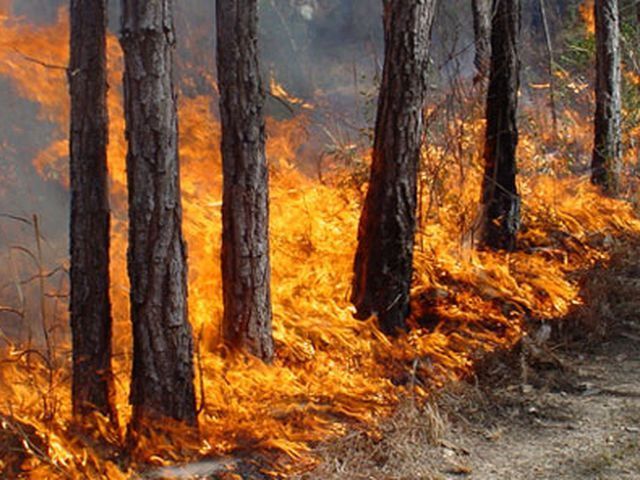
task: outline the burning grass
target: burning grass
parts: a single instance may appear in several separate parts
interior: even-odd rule
[[[17,468],[30,478],[127,478],[144,465],[164,466],[194,460],[266,451],[277,474],[292,474],[316,464],[312,448],[357,427],[363,432],[384,431],[393,439],[402,432],[384,421],[403,398],[415,398],[414,412],[434,388],[470,373],[476,358],[495,349],[510,348],[524,337],[528,320],[557,320],[581,303],[580,280],[598,262],[607,263],[612,244],[640,232],[640,223],[629,203],[602,197],[584,178],[560,177],[541,172],[537,138],[525,135],[521,147],[522,176],[519,181],[524,203],[524,230],[516,253],[476,252],[471,247],[481,168],[476,147],[484,126],[482,120],[449,126],[463,132],[460,149],[471,152],[463,164],[421,188],[421,223],[416,248],[412,332],[394,341],[382,336],[373,321],[354,321],[348,299],[361,195],[365,186],[348,180],[351,166],[336,162],[320,180],[311,179],[294,167],[304,163],[298,158],[310,112],[286,121],[269,120],[270,140],[268,154],[272,172],[271,233],[276,360],[270,367],[250,357],[231,354],[220,347],[221,290],[219,265],[220,231],[220,190],[219,125],[213,113],[214,96],[181,96],[180,111],[185,234],[189,245],[190,273],[190,318],[198,338],[199,434],[196,440],[178,427],[172,434],[142,442],[131,458],[124,458],[121,440],[125,431],[114,432],[98,419],[95,438],[79,436],[70,425],[70,356],[66,321],[59,305],[47,327],[58,339],[50,355],[6,338],[2,348],[0,386],[3,396],[0,408],[7,424],[35,431],[37,445],[14,428],[11,435],[28,453]],[[62,13],[56,25],[39,29],[20,20],[1,17],[0,73],[11,78],[17,94],[38,105],[43,119],[59,126],[49,147],[33,160],[38,171],[65,179],[65,141],[68,112],[64,73],[26,59],[39,53],[39,43],[60,45],[48,51],[47,64],[66,65],[66,18]],[[109,152],[113,214],[112,271],[115,329],[114,366],[117,378],[120,425],[123,430],[130,414],[127,397],[131,355],[125,258],[127,233],[122,106],[118,87],[122,69],[118,42],[110,37],[110,93],[111,139]],[[424,152],[425,163],[435,175],[453,154],[433,141]],[[401,441],[423,443],[430,435],[420,425]],[[366,449],[370,433],[358,433]],[[367,158],[365,146],[354,155]],[[0,472],[17,465],[4,463]],[[437,414],[426,415],[437,425]]]

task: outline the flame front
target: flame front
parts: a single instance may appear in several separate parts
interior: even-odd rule
[[[331,177],[316,181],[296,169],[310,107],[291,120],[269,120],[268,156],[272,172],[271,201],[272,290],[277,359],[271,366],[241,355],[229,355],[220,348],[221,290],[220,264],[221,207],[220,126],[214,112],[215,97],[181,95],[179,108],[184,230],[189,249],[189,309],[198,342],[196,385],[201,385],[200,439],[194,444],[177,430],[173,439],[152,439],[140,447],[138,461],[165,464],[203,455],[218,456],[245,449],[267,449],[304,462],[312,444],[343,434],[351,424],[364,424],[374,429],[378,419],[390,413],[401,395],[413,392],[427,396],[427,389],[468,374],[478,352],[507,347],[522,339],[525,316],[550,320],[565,316],[581,299],[576,273],[609,256],[593,242],[595,236],[640,233],[640,223],[628,203],[601,197],[584,179],[558,178],[543,174],[534,139],[523,136],[521,147],[521,167],[520,190],[525,200],[523,248],[513,254],[477,252],[470,248],[467,236],[479,195],[480,159],[475,156],[467,172],[452,172],[440,189],[451,193],[448,201],[435,212],[429,207],[433,191],[421,192],[421,223],[417,238],[411,333],[393,341],[380,334],[374,321],[354,321],[348,301],[362,187],[345,182],[348,172],[336,160]],[[32,478],[102,477],[111,478],[127,477],[103,451],[74,441],[65,428],[70,415],[69,380],[69,344],[57,346],[58,363],[51,381],[49,367],[14,344],[6,347],[0,371],[4,415],[33,426],[48,439],[49,447],[26,466]],[[66,181],[67,128],[69,112],[64,66],[68,61],[66,12],[61,11],[56,24],[39,28],[20,19],[10,19],[0,1],[0,74],[10,78],[17,94],[38,106],[41,120],[57,126],[50,145],[34,157],[33,166],[44,175]],[[121,93],[122,55],[116,38],[109,37],[109,106],[111,119],[109,153],[112,209],[112,298],[115,323],[114,358],[121,425],[126,425],[130,412],[127,400],[131,350],[125,257],[127,238],[124,122]],[[450,128],[465,130],[465,149],[471,150],[483,134],[483,121],[457,122]],[[42,399],[48,398],[47,384],[55,387],[56,418],[44,417]],[[431,145],[423,151],[425,160],[447,158],[448,152]],[[272,91],[288,102],[298,101],[274,81]],[[364,148],[353,153],[364,164],[369,152]],[[99,436],[119,441],[106,426]],[[576,119],[575,133],[589,129]],[[413,382],[417,369],[423,382]],[[436,319],[431,326],[424,325],[427,318]]]
[[[579,12],[582,19],[585,25],[586,30],[589,34],[594,35],[595,33],[595,21],[594,4],[594,0],[584,0],[579,6]]]

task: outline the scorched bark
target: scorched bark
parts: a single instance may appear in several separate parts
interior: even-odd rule
[[[377,314],[382,329],[389,334],[404,328],[404,321],[410,312],[409,295],[411,283],[414,240],[416,222],[417,178],[423,129],[423,107],[426,101],[430,34],[436,0],[424,0],[409,2],[402,0],[386,0],[384,4],[385,58],[377,115],[370,181],[359,224],[357,249],[354,265],[353,290],[351,299],[356,309],[356,317],[363,319]]]
[[[182,214],[179,175],[176,97],[172,80],[174,47],[173,0],[123,0],[121,43],[124,49],[125,67],[124,82],[126,129],[128,143],[127,172],[129,195],[129,236],[128,269],[131,286],[130,298],[134,345],[132,378],[130,400],[133,406],[132,426],[136,431],[145,420],[167,417],[193,425],[196,421],[194,384],[192,331],[187,316],[187,280],[186,249],[182,234]]]
[[[494,249],[514,249],[520,222],[520,201],[516,184],[516,152],[518,141],[518,133],[516,116],[518,99],[520,63],[518,53],[518,44],[521,18],[520,9],[520,0],[494,0],[491,42],[492,53],[486,111],[487,122],[484,155],[485,168],[482,189],[483,222],[481,244]]]
[[[223,331],[226,342],[233,347],[240,347],[269,362],[273,355],[271,294],[270,287],[268,170],[265,154],[264,94],[259,70],[257,48],[257,0],[217,0],[217,57],[222,129],[223,189],[222,218],[223,222],[222,263],[224,310]]]
[[[70,279],[71,283],[70,318],[72,337],[72,401],[74,417],[79,418],[95,410],[115,421],[114,384],[111,363],[112,320],[109,293],[109,240],[110,218],[108,194],[107,152],[108,136],[106,49],[106,0],[72,0],[70,7],[70,46],[69,83],[71,103],[70,158],[71,213],[70,228]]]
[[[621,96],[620,87],[621,77],[620,54],[620,36],[618,0],[596,0],[594,4],[596,39],[596,109],[594,120],[595,132],[592,160],[592,174],[591,179],[594,184],[600,185],[605,193],[614,195],[618,193],[621,164]]]

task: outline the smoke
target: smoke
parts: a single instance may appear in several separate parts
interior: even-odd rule
[[[377,88],[383,61],[382,0],[259,0],[259,42],[262,67],[266,88],[273,79],[292,95],[314,105],[314,109],[305,113],[309,118],[306,138],[297,154],[297,166],[311,174],[316,161],[337,143],[367,145],[375,113]],[[65,141],[68,127],[43,115],[39,104],[25,98],[11,80],[0,76],[0,176],[0,212],[30,219],[34,213],[42,218],[42,230],[47,238],[47,269],[66,262],[69,195],[64,180],[67,161],[63,149],[48,149],[54,140]],[[176,79],[181,98],[207,102],[202,111],[216,112],[217,96],[215,81],[215,2],[211,0],[175,0],[175,21],[177,34]],[[473,76],[473,37],[470,0],[454,0],[450,2],[441,2],[434,28],[432,46],[434,92],[460,76]],[[30,24],[33,29],[55,25],[68,2],[64,0],[15,0],[10,9],[11,22]],[[0,265],[4,264],[10,244],[34,248],[33,229],[23,225],[18,228],[10,221],[0,218]],[[266,109],[268,116],[281,121],[301,114],[300,107],[284,108],[281,102],[268,95]],[[120,17],[120,1],[109,1],[109,27],[112,34],[118,36]],[[33,163],[43,152],[61,157],[50,159],[58,167],[37,173]],[[525,18],[532,18],[537,0],[528,0],[525,4]],[[38,51],[36,60],[50,62],[49,48]],[[15,52],[11,60],[15,62],[32,62]],[[562,1],[549,2],[551,12],[557,11]],[[15,288],[0,289],[0,299]],[[0,11],[6,11],[7,2],[0,0]],[[47,67],[41,66],[38,75],[47,72]],[[56,41],[68,43],[68,38],[60,37]],[[69,98],[58,98],[62,105]],[[111,89],[122,88],[115,82]]]
[[[12,14],[16,17],[24,17],[35,23],[50,23],[55,21],[59,8],[65,4],[68,3],[63,0],[20,0],[18,1],[14,1],[12,7]]]
[[[311,123],[339,124],[352,135],[371,127],[375,110],[375,96],[383,59],[382,0],[259,0],[260,49],[261,61],[266,86],[273,78],[293,95],[318,105]],[[0,170],[7,181],[0,191],[0,210],[23,215],[41,212],[45,221],[45,228],[63,231],[66,223],[67,194],[53,174],[45,181],[29,166],[59,127],[41,118],[37,105],[23,99],[6,78],[0,78],[0,100],[4,111],[0,118]],[[215,0],[181,0],[175,2],[175,10],[178,50],[176,56],[178,85],[182,96],[210,96],[215,111],[217,96],[215,89]],[[433,33],[432,49],[433,65],[431,73],[436,90],[457,76],[469,77],[473,76],[473,34],[469,0],[441,1]],[[20,0],[12,3],[11,17],[37,25],[55,24],[61,11],[69,3],[63,0]],[[523,10],[526,35],[539,35],[538,0],[525,0]],[[547,1],[553,32],[562,27],[558,20],[566,10],[566,1]],[[283,108],[281,103],[269,97],[267,101],[267,114],[280,119],[296,114]],[[109,1],[110,29],[117,36],[119,28],[120,1]],[[526,64],[541,63],[531,52],[541,49],[524,49]],[[327,142],[326,134],[310,142]]]

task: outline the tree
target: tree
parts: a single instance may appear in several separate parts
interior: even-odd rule
[[[377,114],[370,181],[359,225],[358,242],[354,265],[353,289],[351,299],[356,308],[356,317],[363,319],[377,314],[382,329],[389,334],[404,328],[404,321],[410,312],[409,295],[411,283],[414,240],[416,221],[417,179],[423,130],[423,107],[426,99],[430,33],[436,4],[435,0],[408,2],[401,0],[384,0],[385,58]]]
[[[520,0],[494,0],[491,41],[492,50],[489,83],[487,96],[486,117],[487,122],[484,155],[485,168],[482,186],[482,222],[481,245],[496,249],[514,249],[520,222],[520,201],[516,184],[516,150],[518,142],[518,132],[516,119],[519,84],[520,63],[518,53],[518,41],[520,29]]]
[[[596,110],[594,120],[595,129],[591,182],[602,187],[604,192],[610,195],[614,195],[618,192],[621,163],[621,100],[620,31],[618,5],[617,0],[596,0],[594,4],[596,39]]]
[[[474,63],[476,70],[476,74],[474,78],[474,83],[484,82],[488,78],[491,58],[491,25],[492,9],[491,0],[472,0],[472,5],[475,51]]]
[[[130,298],[133,329],[133,365],[130,400],[133,406],[132,425],[134,432],[151,420],[170,418],[190,424],[196,423],[192,332],[187,316],[187,280],[186,249],[182,234],[182,213],[179,176],[177,108],[172,76],[175,41],[172,13],[173,0],[123,0],[121,43],[124,51],[125,68],[124,79],[126,134],[128,143],[127,166],[129,209],[129,236],[128,269],[131,286]]]
[[[224,309],[223,328],[225,341],[233,347],[241,347],[265,361],[272,360],[273,353],[268,224],[269,219],[268,175],[265,153],[265,124],[263,111],[264,95],[258,63],[257,46],[257,0],[218,0],[216,12],[217,22],[217,58],[222,128],[223,194],[222,218],[223,222],[222,263]]]
[[[96,411],[115,421],[114,384],[111,362],[112,319],[109,292],[109,244],[110,214],[108,194],[107,152],[108,136],[106,49],[106,0],[72,0],[70,8],[70,46],[69,83],[71,103],[70,148],[70,171],[71,205],[70,238],[71,280],[70,318],[72,337],[72,400],[74,416],[81,417]]]

